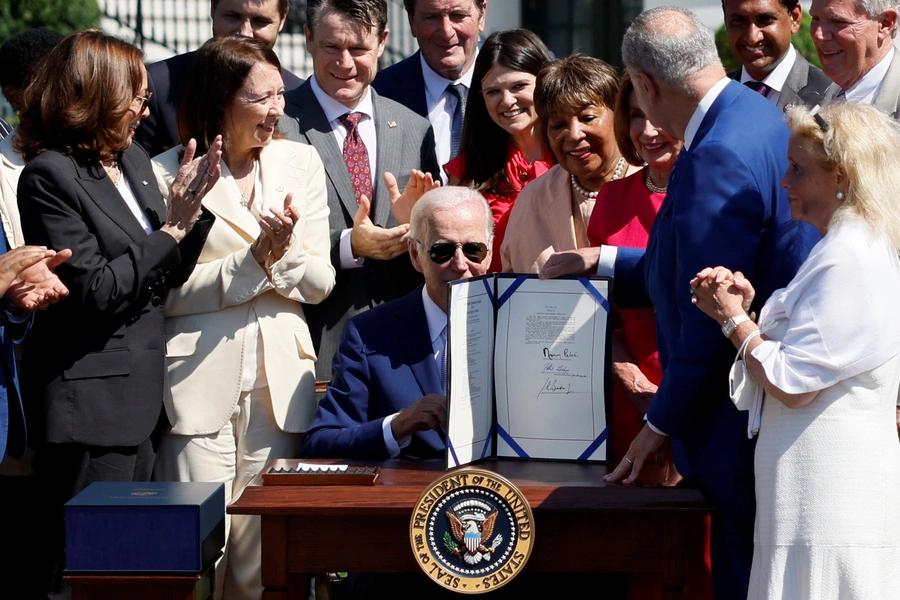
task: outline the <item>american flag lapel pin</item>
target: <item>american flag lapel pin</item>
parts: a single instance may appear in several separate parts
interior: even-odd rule
[[[388,121],[388,124],[389,128],[393,128],[397,127],[397,123],[394,121]]]

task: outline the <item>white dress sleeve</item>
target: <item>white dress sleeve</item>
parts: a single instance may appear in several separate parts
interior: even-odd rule
[[[835,224],[814,249],[789,286],[773,294],[761,313],[760,326],[764,332],[778,321],[787,320],[788,325],[782,338],[766,341],[755,348],[750,354],[761,363],[770,382],[784,392],[793,394],[817,391],[881,365],[900,352],[900,320],[895,306],[900,299],[900,259],[886,236],[873,232],[860,217],[847,215]]]

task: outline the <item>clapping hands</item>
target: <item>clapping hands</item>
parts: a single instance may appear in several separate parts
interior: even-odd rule
[[[72,257],[72,251],[67,249],[58,252],[42,247],[24,246],[5,253],[0,258],[0,294],[5,294],[8,300],[18,307],[31,312],[49,307],[68,295],[69,291],[54,273],[56,267]]]
[[[288,193],[284,200],[283,211],[275,208],[269,208],[270,214],[262,216],[259,222],[261,233],[250,249],[254,257],[261,266],[265,266],[267,259],[271,256],[274,262],[283,257],[294,241],[294,230],[301,218],[300,209],[292,205],[292,193]]]

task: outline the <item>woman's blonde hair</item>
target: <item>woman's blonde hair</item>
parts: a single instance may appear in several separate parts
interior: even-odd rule
[[[813,141],[821,151],[823,159],[831,166],[842,169],[847,179],[848,186],[843,204],[832,219],[838,219],[845,210],[861,216],[873,229],[886,233],[895,248],[900,248],[900,179],[896,175],[897,166],[896,154],[900,146],[900,125],[894,119],[872,106],[853,105],[845,102],[829,105],[817,111],[798,106],[787,113],[788,124],[793,134]]]

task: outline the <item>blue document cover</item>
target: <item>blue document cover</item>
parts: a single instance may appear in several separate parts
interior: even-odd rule
[[[217,556],[224,546],[225,497],[223,483],[162,483],[94,482],[65,505],[67,570],[73,572],[153,572],[196,573]]]

